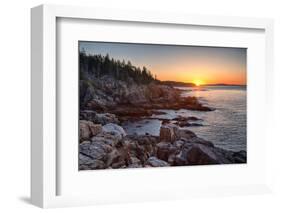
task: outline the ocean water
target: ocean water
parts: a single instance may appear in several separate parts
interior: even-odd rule
[[[246,87],[230,86],[208,86],[197,89],[185,87],[180,87],[183,91],[182,96],[195,96],[205,105],[216,109],[214,111],[206,112],[194,111],[182,109],[180,110],[159,110],[167,113],[162,115],[154,115],[150,118],[132,122],[126,122],[123,126],[128,133],[129,134],[135,134],[142,135],[146,134],[159,135],[159,133],[161,122],[158,118],[172,119],[180,115],[183,116],[194,116],[203,120],[195,122],[201,124],[204,126],[184,127],[185,128],[191,130],[200,137],[212,142],[217,146],[225,149],[235,151],[246,150],[247,133],[246,132],[247,127],[246,104]]]

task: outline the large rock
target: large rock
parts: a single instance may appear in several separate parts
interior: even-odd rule
[[[214,164],[227,163],[231,163],[225,157],[224,155],[219,155],[216,149],[216,148],[211,147],[211,146],[198,143],[192,143],[186,142],[183,146],[179,154],[176,155],[174,163],[176,165],[199,165]]]
[[[129,163],[128,168],[139,168],[143,167],[142,163],[141,162],[137,157],[131,156],[130,157],[128,160],[128,165]]]
[[[104,125],[102,128],[103,132],[108,133],[115,136],[116,138],[121,139],[125,136],[127,135],[124,129],[120,126],[116,124],[109,123],[109,124]]]
[[[172,142],[176,141],[179,137],[179,129],[176,125],[172,124],[168,124],[166,125],[162,125],[160,129],[160,141],[171,142]]]
[[[103,161],[99,160],[93,159],[87,156],[80,153],[79,156],[79,170],[84,170],[101,169],[105,169],[106,167],[105,163]]]
[[[105,162],[108,158],[108,153],[110,153],[113,149],[111,146],[106,144],[102,142],[91,142],[85,141],[87,142],[82,142],[79,146],[79,150],[80,154],[82,154],[94,160],[100,160]]]
[[[201,144],[194,144],[190,149],[186,149],[186,159],[189,164],[196,165],[212,164],[216,164],[220,162],[219,161],[217,157],[213,151],[209,148]]]
[[[99,136],[92,137],[92,141],[83,141],[79,146],[79,169],[83,170],[88,169],[112,168],[120,168],[125,166],[127,156],[123,146],[121,142],[120,141],[121,145],[115,143],[105,138],[103,138]]]
[[[110,123],[118,124],[120,123],[117,117],[116,116],[116,115],[109,113],[99,113],[101,114],[96,114],[96,120],[95,118],[96,122],[97,122],[103,125]]]
[[[131,137],[135,139],[132,139],[136,141],[134,142],[137,143],[139,147],[142,147],[145,153],[150,156],[155,154],[156,150],[155,148],[156,148],[155,146],[158,142],[157,137],[153,136],[135,136]]]
[[[92,110],[84,110],[80,112],[80,119],[84,120],[88,120],[91,121],[96,124],[107,125],[105,124],[112,123],[118,124],[120,123],[116,115],[109,113],[98,113]]]
[[[149,158],[148,159],[146,163],[146,165],[153,167],[165,167],[170,165],[166,162],[155,157],[151,157]]]
[[[103,132],[91,138],[91,141],[94,142],[99,142],[104,143],[113,147],[114,147],[120,142],[122,138],[120,137],[115,137],[117,136],[110,134],[112,133]]]
[[[172,143],[161,142],[156,145],[157,149],[157,156],[158,158],[167,162],[171,165],[189,165],[223,163],[227,163],[228,161],[223,154],[218,155],[212,143],[196,137],[194,138],[184,139],[178,140]]]
[[[79,122],[80,136],[80,141],[86,140],[102,132],[102,126],[99,124],[94,124],[93,122],[84,120],[80,120]]]
[[[108,167],[106,163],[107,162],[109,157],[108,155],[113,149],[112,147],[104,143],[100,142],[95,142],[85,141],[79,144],[79,169],[81,170],[96,169],[104,169]]]
[[[175,156],[175,153],[180,149],[175,145],[171,143],[163,142],[161,142],[156,145],[157,149],[157,157],[162,160],[169,162],[169,161],[171,162],[173,157]]]
[[[86,121],[84,120],[80,120],[79,123],[79,131],[80,129],[79,133],[80,132],[79,136],[80,140],[85,140],[90,138],[92,134],[91,135],[91,131],[89,127],[89,123],[93,123],[91,122]]]
[[[156,145],[158,141],[156,137],[152,136],[141,136],[133,135],[135,136],[130,136],[126,137],[126,142],[125,142],[127,145],[128,155],[131,157],[135,157],[140,160],[143,165],[151,155],[152,156],[156,154]]]

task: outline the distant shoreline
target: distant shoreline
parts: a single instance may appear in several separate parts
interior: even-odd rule
[[[199,86],[226,86],[241,87],[247,87],[247,85],[232,84],[203,84]]]
[[[248,85],[238,84],[226,84],[222,83],[212,84],[202,84],[199,86],[195,85],[194,83],[186,82],[170,81],[160,81],[160,84],[165,85],[177,87],[196,87],[213,86],[232,86],[241,87],[245,87]]]

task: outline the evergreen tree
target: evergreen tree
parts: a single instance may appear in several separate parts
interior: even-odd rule
[[[106,75],[112,76],[116,79],[121,80],[127,82],[134,82],[138,84],[147,84],[151,82],[158,82],[156,75],[154,76],[145,66],[141,69],[140,67],[136,67],[132,65],[131,61],[122,60],[122,62],[109,57],[109,53],[104,56],[99,54],[95,55],[87,54],[83,48],[79,54],[79,65],[80,79],[83,80],[86,75],[84,74],[95,76],[93,77],[100,78]]]

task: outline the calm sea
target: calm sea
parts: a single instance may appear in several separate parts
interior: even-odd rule
[[[187,110],[160,110],[167,114],[161,115],[156,115],[152,116],[152,119],[146,119],[135,122],[128,122],[124,124],[125,130],[130,134],[136,134],[140,135],[145,134],[159,135],[160,125],[161,127],[161,121],[156,118],[172,119],[180,115],[183,116],[195,116],[203,120],[198,122],[204,126],[184,127],[196,133],[200,137],[213,142],[217,146],[229,150],[237,151],[246,150],[246,131],[247,127],[246,112],[246,87],[232,86],[208,86],[198,89],[181,87],[180,89],[184,90],[182,96],[196,96],[205,105],[216,109],[210,112],[203,112]]]

